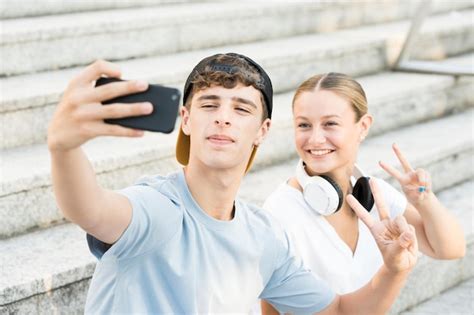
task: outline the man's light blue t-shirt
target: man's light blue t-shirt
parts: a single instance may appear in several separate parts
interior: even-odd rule
[[[90,250],[99,260],[88,293],[85,312],[103,314],[134,313],[161,314],[248,313],[260,297],[266,300],[282,312],[309,313],[320,311],[329,305],[336,296],[331,289],[302,265],[301,261],[293,255],[287,236],[275,219],[261,209],[236,200],[234,218],[229,221],[217,220],[206,214],[194,200],[185,181],[184,172],[181,170],[166,177],[158,176],[146,179],[121,191],[131,202],[133,211],[131,223],[117,242],[110,247],[88,235]]]

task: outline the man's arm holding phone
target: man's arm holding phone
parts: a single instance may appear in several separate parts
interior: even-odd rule
[[[103,242],[111,244],[117,240],[126,229],[131,219],[132,211],[131,205],[127,198],[115,192],[101,188],[98,184],[93,168],[80,146],[89,140],[99,136],[139,137],[143,135],[143,131],[123,127],[118,125],[105,123],[103,119],[110,119],[151,114],[153,109],[151,103],[121,104],[112,104],[104,107],[100,102],[117,97],[146,90],[148,86],[147,82],[125,81],[94,87],[94,82],[103,75],[110,77],[120,77],[120,71],[116,65],[105,61],[99,60],[87,67],[71,81],[65,91],[48,128],[48,147],[51,155],[53,188],[59,207],[67,218],[80,226],[87,232]]]

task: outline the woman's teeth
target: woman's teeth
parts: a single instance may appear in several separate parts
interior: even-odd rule
[[[331,150],[328,149],[324,150],[310,150],[310,153],[317,156],[320,156],[331,153],[333,151]]]

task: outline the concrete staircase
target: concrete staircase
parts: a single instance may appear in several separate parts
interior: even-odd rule
[[[436,261],[422,256],[391,313],[419,314],[437,309],[437,301],[450,301],[473,313],[472,305],[449,297],[461,291],[472,296],[473,258],[473,158],[474,82],[473,78],[388,72],[400,49],[416,4],[400,0],[320,3],[301,2],[255,3],[150,0],[128,1],[115,0],[67,2],[51,0],[42,5],[21,6],[10,0],[1,3],[0,127],[0,314],[60,313],[68,314],[81,313],[95,260],[87,249],[84,232],[64,220],[55,203],[51,188],[49,157],[45,141],[47,123],[68,81],[86,64],[98,58],[114,60],[122,67],[124,78],[139,78],[181,88],[188,73],[201,58],[212,53],[234,51],[247,54],[263,65],[272,78],[275,90],[273,123],[269,137],[260,149],[252,172],[246,177],[239,195],[245,199],[260,204],[277,185],[293,173],[296,160],[292,136],[291,101],[293,90],[301,81],[312,74],[330,71],[344,72],[357,77],[367,92],[370,110],[376,118],[370,135],[361,148],[359,163],[371,174],[389,179],[377,165],[378,159],[397,164],[390,148],[391,142],[397,142],[414,166],[426,168],[431,172],[438,195],[455,214],[463,225],[468,245],[467,257],[454,261]],[[174,157],[176,132],[170,135],[148,133],[141,139],[102,138],[91,141],[84,146],[103,186],[116,189],[131,184],[141,175],[168,172],[178,167]],[[425,22],[413,53],[415,57],[474,68],[474,4],[470,1],[435,1],[432,15]]]

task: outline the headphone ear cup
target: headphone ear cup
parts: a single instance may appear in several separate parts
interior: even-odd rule
[[[367,211],[370,212],[374,204],[374,200],[373,195],[371,191],[369,181],[369,177],[360,177],[357,181],[353,188],[353,190],[352,194]]]
[[[322,178],[323,178],[330,183],[337,193],[338,197],[338,205],[334,213],[338,211],[342,206],[343,202],[343,193],[340,187],[339,186],[333,179],[328,176],[322,175],[319,176]]]

